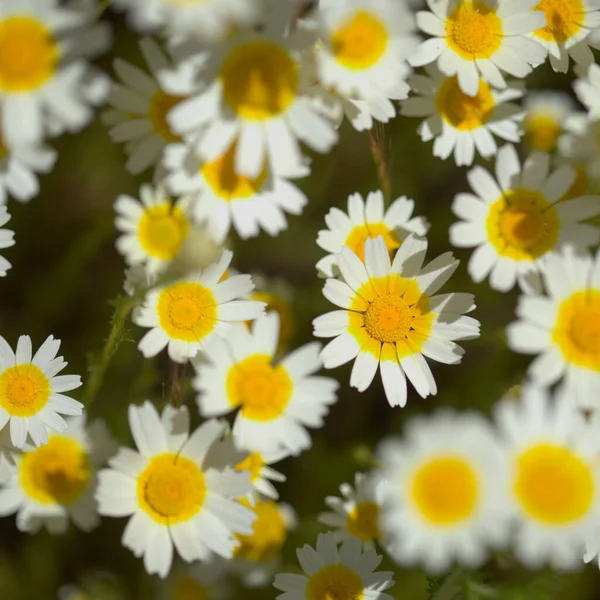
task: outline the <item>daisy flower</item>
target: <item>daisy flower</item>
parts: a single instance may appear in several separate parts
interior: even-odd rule
[[[497,405],[495,418],[510,465],[510,478],[503,496],[509,495],[510,504],[518,519],[518,528],[514,543],[514,551],[519,560],[530,568],[539,568],[547,564],[554,569],[571,569],[580,567],[585,542],[591,531],[597,531],[600,524],[600,471],[598,464],[600,441],[582,417],[572,399],[564,394],[552,402],[546,392],[532,386],[524,386],[520,400],[506,399]]]
[[[252,485],[254,489],[250,499],[254,498],[257,493],[274,500],[278,500],[279,493],[271,481],[279,483],[286,481],[286,477],[270,466],[290,456],[290,452],[286,449],[267,452],[250,451],[247,456],[234,467],[238,471],[249,471]]]
[[[391,596],[383,592],[394,585],[393,572],[373,572],[383,559],[372,549],[363,549],[360,541],[356,539],[347,539],[338,550],[333,533],[325,533],[318,536],[315,550],[308,544],[297,550],[298,561],[305,575],[289,574],[276,574],[273,586],[284,593],[276,597],[280,600],[306,600],[316,598],[332,598],[336,597],[359,598],[366,600],[392,600]]]
[[[149,73],[119,58],[114,61],[114,69],[121,82],[114,85],[107,100],[108,104],[114,107],[104,112],[103,119],[110,127],[109,134],[115,143],[124,142],[128,157],[125,167],[131,173],[138,174],[150,167],[157,166],[167,144],[180,142],[181,138],[173,133],[166,119],[167,113],[185,98],[168,94],[162,89],[159,77],[159,72],[173,67],[171,62],[152,38],[143,38],[139,43]]]
[[[346,482],[339,487],[342,497],[331,496],[325,497],[325,504],[332,510],[320,514],[318,518],[319,522],[329,527],[335,528],[334,535],[337,543],[353,538],[359,539],[369,548],[373,547],[376,542],[381,542],[382,535],[379,523],[384,481],[362,473],[356,473],[354,487]]]
[[[221,244],[233,227],[242,239],[258,236],[261,229],[274,237],[287,228],[286,213],[300,215],[307,202],[307,197],[287,179],[308,175],[309,169],[300,164],[294,171],[288,170],[285,176],[277,175],[264,163],[261,172],[254,177],[236,174],[235,159],[238,145],[235,141],[224,153],[209,161],[203,161],[192,147],[181,144],[173,144],[167,148],[164,165],[168,173],[166,181],[173,194],[187,194],[193,201],[193,215],[198,222],[206,224],[211,235]]]
[[[173,361],[183,363],[197,354],[213,336],[222,334],[231,326],[231,322],[238,322],[257,318],[264,310],[264,303],[236,299],[242,298],[252,291],[253,285],[250,275],[241,275],[233,276],[221,281],[232,259],[233,253],[225,249],[217,263],[196,274],[152,290],[146,296],[144,303],[134,314],[132,318],[135,324],[150,329],[137,345],[145,358],[155,356],[167,346],[169,356]]]
[[[96,22],[96,6],[82,4],[68,9],[58,5],[57,0],[32,0],[24,6],[22,0],[4,0],[0,8],[0,57],[6,57],[0,63],[0,132],[7,143],[40,143],[50,126],[53,134],[79,131],[91,120],[93,113],[89,105],[101,104],[108,92],[108,79],[88,66],[84,58],[102,51],[108,44],[108,32],[103,24]]]
[[[181,103],[170,112],[167,119],[175,132],[191,139],[198,154],[207,162],[212,162],[225,155],[228,149],[233,148],[233,172],[251,179],[260,178],[266,167],[270,172],[287,174],[296,172],[305,165],[298,141],[303,142],[313,150],[322,153],[329,152],[337,140],[337,133],[331,123],[319,114],[308,92],[312,86],[311,74],[307,64],[311,53],[301,54],[307,47],[307,31],[297,31],[284,40],[276,22],[268,24],[261,32],[240,30],[218,48],[195,77],[193,65],[197,57],[183,60],[178,71],[169,75],[172,92],[193,97]]]
[[[10,435],[12,444],[17,448],[24,448],[28,433],[36,447],[48,442],[48,432],[53,431],[62,434],[67,428],[67,423],[60,415],[78,416],[82,414],[83,405],[62,393],[81,387],[80,375],[56,375],[68,365],[61,356],[56,357],[61,342],[52,336],[48,337],[33,356],[31,338],[25,334],[19,337],[15,354],[4,338],[0,335],[0,429],[5,427],[10,421]]]
[[[434,295],[452,275],[459,263],[449,252],[438,257],[422,268],[427,248],[427,240],[411,234],[404,240],[391,263],[388,249],[382,236],[366,241],[364,262],[346,246],[340,253],[337,262],[342,278],[326,280],[323,293],[328,300],[341,308],[316,318],[313,322],[315,337],[335,337],[322,351],[321,356],[325,368],[331,369],[354,360],[349,384],[362,392],[369,387],[379,367],[387,400],[391,406],[405,406],[407,399],[407,377],[422,398],[437,393],[437,386],[425,357],[447,364],[460,363],[464,350],[454,341],[477,338],[479,334],[479,321],[463,315],[475,308],[471,294],[450,294]]]
[[[192,384],[198,393],[197,401],[202,417],[223,415],[238,410],[233,428],[234,439],[240,448],[252,448],[264,454],[286,450],[291,454],[297,454],[311,446],[311,439],[306,427],[318,428],[322,426],[330,405],[336,401],[337,382],[333,379],[313,375],[323,366],[319,357],[320,344],[312,343],[302,346],[276,363],[273,359],[278,344],[279,320],[277,313],[271,313],[256,319],[250,331],[245,327],[231,328],[226,338],[215,337],[204,355],[205,361],[197,365],[197,376]]]
[[[525,117],[522,124],[527,144],[531,149],[549,152],[556,148],[559,137],[565,130],[565,123],[575,110],[575,103],[569,95],[563,92],[554,90],[531,91],[525,96],[523,104],[525,112]]]
[[[516,312],[518,320],[507,327],[508,345],[513,351],[539,356],[529,365],[528,374],[534,383],[541,386],[549,386],[563,379],[570,396],[583,405],[595,407],[600,389],[600,254],[593,257],[588,253],[582,254],[571,246],[567,246],[549,257],[542,272],[545,292],[530,296],[522,296],[519,300]]]
[[[165,269],[178,255],[190,231],[189,198],[182,198],[175,202],[171,201],[162,186],[156,187],[146,184],[140,187],[140,201],[127,195],[120,195],[115,202],[116,228],[123,233],[116,241],[117,250],[124,256],[127,263],[132,266],[144,265],[150,273],[155,274]]]
[[[96,470],[117,450],[103,422],[95,421],[87,427],[85,415],[66,418],[68,428],[62,433],[50,433],[47,443],[36,448],[26,444],[22,453],[13,455],[15,465],[11,467],[10,478],[0,490],[0,513],[3,517],[17,512],[17,529],[31,533],[45,525],[51,533],[65,533],[70,519],[83,531],[89,531],[99,524],[94,494],[96,483]]]
[[[539,0],[520,0],[516,2],[509,0],[427,0],[429,11],[417,12],[417,24],[420,29],[433,37],[423,42],[409,59],[411,66],[422,66],[436,61],[440,70],[448,76],[456,75],[461,91],[470,96],[478,95],[480,75],[488,84],[503,89],[507,86],[501,71],[505,71],[514,77],[523,78],[531,72],[531,67],[543,63],[546,55],[545,47],[526,36],[544,25],[545,17],[541,12],[532,10]]]
[[[576,112],[565,121],[565,133],[558,138],[558,154],[561,160],[574,168],[578,174],[578,182],[580,192],[592,190],[596,191],[600,189],[600,119],[590,119],[587,112]]]
[[[559,202],[575,181],[576,172],[566,164],[550,172],[550,155],[539,152],[532,153],[521,166],[515,148],[510,144],[499,150],[496,162],[496,179],[483,167],[477,166],[468,173],[467,178],[474,193],[458,194],[453,203],[452,210],[462,220],[449,227],[450,241],[455,247],[475,247],[467,267],[471,277],[477,284],[489,276],[490,287],[506,293],[518,282],[523,290],[531,291],[539,288],[539,274],[549,253],[565,242],[576,244],[580,248],[596,245],[600,239],[600,231],[597,227],[581,222],[600,213],[600,196],[583,196],[564,202]]]
[[[6,206],[0,205],[0,250],[14,246],[15,243],[14,238],[14,232],[10,230],[2,228],[11,218],[11,216],[8,212]],[[6,276],[7,272],[12,266],[10,262],[2,256],[0,256],[0,276]]]
[[[389,252],[393,253],[410,233],[425,235],[430,227],[425,217],[413,217],[414,201],[402,196],[393,201],[386,211],[382,191],[369,192],[366,202],[358,192],[348,196],[348,210],[347,214],[337,208],[332,208],[324,218],[328,229],[319,231],[316,243],[330,254],[319,260],[316,266],[321,277],[335,277],[339,275],[339,269],[337,265],[337,256],[345,246],[349,248],[363,261],[366,239],[382,237]]]
[[[98,472],[99,483],[96,495],[100,515],[115,517],[131,517],[123,533],[122,544],[139,557],[143,556],[144,566],[149,574],[157,574],[164,579],[169,572],[173,558],[173,545],[184,561],[206,560],[211,552],[230,559],[237,544],[233,534],[250,534],[255,516],[252,511],[233,500],[246,494],[251,489],[248,473],[236,473],[230,468],[216,469],[207,458],[213,444],[223,436],[226,425],[215,420],[206,421],[190,435],[189,430],[189,416],[185,407],[178,409],[166,408],[160,416],[152,404],[146,401],[141,407],[129,406],[129,424],[138,452],[123,447],[109,462],[110,468]]]
[[[600,65],[594,63],[590,65],[584,76],[580,77],[573,82],[573,88],[578,98],[588,111],[588,119],[596,120],[600,119]]]
[[[455,561],[473,569],[485,562],[489,548],[503,547],[508,539],[510,519],[512,515],[506,496],[506,490],[509,472],[507,461],[488,422],[476,413],[460,414],[444,409],[432,416],[416,418],[407,425],[405,439],[390,438],[382,443],[378,450],[381,466],[379,474],[387,483],[383,488],[381,527],[390,540],[389,551],[394,559],[403,565],[422,564],[429,571],[437,572],[447,570]]]
[[[544,16],[543,26],[532,32],[530,37],[543,46],[550,58],[550,63],[555,72],[566,73],[569,66],[569,55],[577,63],[587,66],[595,61],[594,56],[586,40],[592,29],[600,26],[600,2],[596,0],[538,0],[533,9],[537,14],[541,12]]]
[[[497,153],[497,146],[494,135],[508,141],[516,142],[520,140],[519,122],[522,118],[522,109],[510,101],[520,98],[523,92],[512,82],[509,87],[499,91],[494,89],[480,77],[476,94],[468,95],[461,90],[457,77],[444,75],[434,65],[426,68],[427,75],[415,75],[409,81],[412,91],[417,95],[402,102],[401,113],[406,116],[427,118],[419,125],[418,132],[424,142],[434,140],[433,155],[445,160],[453,153],[457,166],[472,165],[476,152],[487,159]]]

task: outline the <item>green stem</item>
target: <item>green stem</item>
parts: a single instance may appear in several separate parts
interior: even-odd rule
[[[388,162],[388,153],[385,147],[386,136],[383,127],[377,124],[369,131],[369,145],[376,167],[379,183],[387,204],[391,201],[391,179]]]
[[[450,573],[442,584],[437,590],[436,592],[431,595],[430,600],[454,600],[462,590],[463,574],[459,568]]]

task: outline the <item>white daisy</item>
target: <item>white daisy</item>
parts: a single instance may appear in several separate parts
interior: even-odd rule
[[[10,421],[10,435],[12,444],[17,448],[24,448],[28,433],[36,446],[47,443],[49,430],[62,434],[67,428],[67,423],[60,415],[78,416],[82,414],[83,405],[62,393],[81,387],[80,375],[56,375],[68,365],[61,356],[56,356],[61,342],[49,335],[32,358],[32,344],[29,336],[25,335],[19,337],[15,354],[4,338],[0,336],[0,428],[4,428]]]
[[[394,585],[393,572],[374,572],[382,559],[373,549],[363,550],[361,541],[354,539],[347,539],[338,550],[333,533],[328,533],[317,536],[316,550],[307,544],[297,551],[298,560],[305,575],[289,574],[276,574],[273,586],[285,593],[278,595],[278,600],[311,600],[319,598],[358,598],[366,600],[392,600],[392,597],[384,592]]]
[[[575,104],[571,97],[564,92],[555,90],[529,91],[524,99],[523,106],[525,110],[525,118],[523,122],[523,127],[527,144],[531,149],[549,152],[555,149],[560,135],[563,133],[567,121],[575,111]]]
[[[37,448],[26,444],[22,453],[13,455],[15,463],[11,468],[10,480],[0,489],[0,515],[6,516],[17,512],[17,529],[33,533],[44,524],[51,533],[65,533],[70,519],[82,530],[89,531],[99,524],[94,494],[96,483],[96,470],[117,450],[103,422],[95,421],[86,427],[86,415],[66,418],[68,428],[62,433],[50,433],[47,443]]]
[[[206,560],[211,551],[229,559],[237,545],[234,534],[248,534],[252,532],[253,512],[233,500],[246,494],[251,489],[248,473],[236,473],[231,468],[215,469],[207,458],[213,444],[222,437],[227,425],[214,420],[206,421],[190,435],[189,430],[189,416],[185,407],[174,409],[168,405],[160,417],[152,403],[146,402],[141,407],[129,406],[129,423],[138,452],[123,447],[109,462],[110,468],[98,472],[99,483],[96,495],[100,515],[118,517],[131,516],[123,534],[122,543],[138,557],[143,556],[146,571],[164,578],[170,570],[173,558],[173,545],[184,561]]]
[[[0,8],[0,106],[0,131],[4,140],[10,143],[39,143],[50,129],[52,134],[80,131],[91,119],[93,115],[90,105],[102,103],[108,92],[108,79],[90,67],[83,58],[96,54],[108,45],[109,38],[106,24],[97,23],[95,15],[96,6],[81,4],[67,8],[58,5],[58,0],[31,0],[24,6],[22,0],[4,0]]]
[[[583,196],[564,202],[559,202],[575,181],[576,172],[566,164],[550,172],[550,155],[540,152],[533,152],[521,166],[515,147],[506,144],[497,154],[495,179],[484,167],[477,166],[468,173],[467,177],[474,193],[458,194],[453,203],[453,211],[462,220],[452,225],[449,230],[451,243],[458,247],[476,247],[467,266],[473,280],[479,283],[489,276],[490,286],[495,290],[506,292],[518,282],[523,290],[539,289],[539,274],[549,253],[563,243],[572,243],[581,248],[597,244],[600,239],[600,228],[581,222],[600,213],[600,196]]]
[[[558,138],[558,151],[560,159],[574,168],[578,175],[577,183],[581,192],[596,191],[600,190],[600,119],[590,119],[587,112],[575,112],[565,122],[565,133]]]
[[[427,570],[436,572],[447,570],[455,561],[474,569],[484,562],[490,549],[504,546],[508,540],[511,511],[507,498],[508,464],[488,422],[476,413],[459,414],[448,410],[442,410],[432,416],[415,418],[407,426],[404,440],[390,438],[382,443],[378,451],[382,466],[379,474],[386,482],[383,491],[381,527],[390,540],[389,553],[402,565],[422,564]]]
[[[6,206],[0,205],[0,249],[3,249],[11,247],[15,245],[14,236],[14,232],[2,227],[11,220],[11,216],[8,212]],[[2,256],[0,256],[0,276],[6,276],[7,272],[12,266],[8,260]]]
[[[434,140],[433,155],[445,160],[453,153],[457,166],[472,165],[476,151],[483,157],[487,158],[497,153],[497,146],[493,134],[507,141],[518,142],[520,137],[519,123],[523,116],[521,108],[510,101],[520,98],[523,94],[521,89],[513,82],[508,85],[512,86],[499,91],[494,89],[480,77],[476,95],[467,95],[460,89],[457,77],[444,75],[434,65],[426,68],[427,75],[415,75],[409,81],[412,91],[419,96],[410,98],[402,103],[401,113],[406,116],[427,117],[418,128],[418,132],[424,142]]]
[[[177,194],[188,194],[193,201],[193,215],[198,222],[206,224],[211,235],[219,242],[223,242],[232,226],[243,240],[258,235],[261,229],[274,237],[287,228],[286,213],[300,215],[307,202],[306,195],[287,179],[306,176],[310,170],[301,164],[293,171],[289,170],[284,174],[274,174],[265,162],[261,171],[255,178],[236,174],[235,159],[238,145],[234,142],[224,153],[209,161],[203,161],[192,147],[181,144],[171,144],[166,151],[164,164],[168,172],[166,181],[171,191]]]
[[[538,388],[525,386],[519,399],[508,398],[496,406],[496,420],[506,452],[511,461],[511,475],[504,495],[509,494],[511,505],[518,518],[518,528],[514,543],[514,551],[519,560],[530,568],[540,568],[546,564],[555,569],[579,568],[585,543],[591,531],[597,531],[600,524],[600,469],[598,465],[600,442],[597,434],[585,422],[571,398],[564,394],[551,401],[547,393]]]
[[[277,500],[279,496],[278,492],[272,482],[280,483],[286,481],[286,477],[270,466],[290,456],[289,450],[285,449],[268,452],[261,452],[254,450],[245,449],[248,454],[244,459],[235,465],[235,470],[245,471],[249,471],[252,484],[254,489],[248,500],[252,500],[258,493],[270,499]],[[239,441],[235,446],[240,446]]]
[[[215,334],[219,335],[228,330],[232,322],[239,322],[257,318],[264,310],[264,303],[237,299],[246,296],[254,288],[250,275],[236,275],[221,281],[232,259],[233,253],[228,250],[224,250],[218,262],[198,273],[148,292],[143,305],[133,314],[133,320],[137,325],[151,329],[137,345],[145,358],[155,356],[168,346],[169,356],[173,361],[183,363],[197,354]]]
[[[362,392],[369,387],[379,367],[387,400],[391,406],[405,406],[407,399],[407,376],[421,397],[437,393],[437,386],[425,357],[447,364],[459,364],[465,351],[453,341],[476,338],[479,334],[479,321],[463,315],[475,308],[472,294],[450,294],[434,295],[452,275],[459,263],[450,252],[441,255],[422,268],[427,248],[427,240],[411,234],[403,242],[391,262],[388,250],[382,237],[366,240],[364,263],[347,246],[339,253],[337,263],[343,279],[327,279],[323,291],[324,297],[341,308],[316,318],[313,322],[315,337],[335,337],[322,351],[321,356],[325,368],[333,368],[354,360],[349,384]]]
[[[329,527],[335,528],[334,534],[336,542],[338,543],[350,538],[356,538],[362,541],[366,547],[372,547],[376,542],[380,543],[382,536],[379,523],[381,506],[383,498],[385,481],[370,474],[356,473],[354,487],[346,482],[339,487],[342,497],[331,496],[325,497],[325,503],[332,511],[319,514],[318,521]]]
[[[600,119],[600,65],[594,63],[590,65],[588,70],[584,77],[580,77],[573,82],[573,88],[578,98],[588,111],[588,118],[595,120]]]
[[[422,66],[436,61],[440,70],[448,76],[456,75],[461,89],[466,95],[477,96],[480,76],[488,83],[503,90],[506,86],[501,70],[519,78],[527,76],[535,66],[545,61],[546,49],[527,35],[544,25],[545,17],[540,11],[532,11],[539,0],[426,0],[430,11],[417,12],[417,24],[420,29],[433,37],[422,43],[408,61],[413,66]]]
[[[600,255],[592,256],[578,252],[572,246],[566,246],[561,252],[551,255],[544,266],[543,275],[545,294],[520,297],[516,312],[518,320],[507,327],[508,344],[511,349],[519,353],[539,355],[529,366],[528,373],[534,383],[541,386],[550,386],[563,378],[570,397],[583,405],[593,407],[597,406],[600,392]]]
[[[348,196],[348,214],[337,208],[332,208],[324,218],[328,229],[319,231],[316,243],[330,254],[318,261],[316,266],[320,276],[334,277],[340,274],[337,265],[337,256],[344,246],[350,248],[360,259],[364,261],[365,240],[382,236],[388,250],[392,254],[409,234],[425,235],[430,227],[425,217],[413,217],[414,201],[402,196],[393,201],[386,211],[382,191],[369,192],[366,202],[358,192]]]
[[[250,331],[242,326],[231,328],[226,338],[215,337],[205,353],[205,361],[197,365],[197,376],[193,383],[199,393],[197,400],[201,416],[208,417],[226,414],[239,409],[233,427],[234,439],[240,448],[252,448],[264,454],[286,450],[291,454],[297,454],[311,446],[311,439],[306,428],[321,427],[330,405],[336,401],[337,382],[333,379],[313,375],[323,366],[319,357],[320,344],[312,343],[302,346],[276,363],[273,359],[278,344],[279,320],[277,313],[272,312],[255,320]]]

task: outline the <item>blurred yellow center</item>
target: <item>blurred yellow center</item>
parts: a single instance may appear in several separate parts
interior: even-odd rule
[[[194,282],[180,282],[167,287],[160,293],[158,304],[158,312],[160,325],[170,338],[191,342],[201,340],[214,330],[217,322],[217,302],[210,289]]]
[[[546,25],[542,28],[535,31],[534,34],[542,39],[559,43],[564,43],[577,33],[581,29],[583,21],[585,17],[585,9],[582,0],[540,0],[533,10],[543,11],[546,18]]]
[[[550,114],[538,113],[527,117],[524,124],[527,142],[530,147],[537,150],[548,152],[554,149],[561,131],[561,126],[555,115]]]
[[[182,577],[174,584],[172,593],[171,600],[209,600],[208,592],[205,585],[202,584],[191,577]]]
[[[355,226],[347,237],[344,245],[348,247],[364,262],[364,251],[366,240],[371,238],[372,240],[381,235],[391,255],[395,249],[400,248],[401,240],[395,231],[383,223],[368,223],[364,225]]]
[[[262,456],[259,452],[252,452],[249,456],[235,466],[235,469],[241,471],[249,471],[250,473],[251,481],[254,482],[260,478],[262,470],[265,465],[265,462]]]
[[[561,525],[575,521],[584,516],[590,509],[594,500],[594,481],[591,467],[568,449],[547,444],[540,444],[524,452],[517,460],[517,471],[514,489],[516,496],[522,507],[531,517],[550,525]]]
[[[199,512],[204,503],[206,495],[206,486],[204,474],[195,462],[179,455],[166,453],[151,459],[145,470],[137,478],[137,494],[139,505],[155,522],[163,524],[173,524],[188,520]]]
[[[465,59],[471,60],[491,57],[500,47],[503,38],[502,21],[497,15],[495,10],[481,0],[460,2],[446,20],[446,40],[450,48],[460,56]]]
[[[51,393],[50,381],[39,368],[32,364],[26,363],[7,368],[0,375],[0,404],[11,416],[20,417],[30,417],[36,414],[46,405]]]
[[[167,121],[167,116],[170,110],[186,98],[182,96],[171,96],[159,89],[153,95],[150,100],[148,117],[156,133],[169,143],[181,142],[181,137],[173,133]]]
[[[138,233],[140,244],[147,253],[154,257],[168,261],[174,259],[178,254],[182,244],[189,234],[189,225],[186,217],[180,208],[173,206],[169,201],[146,209],[140,220]]]
[[[51,32],[43,23],[26,16],[14,16],[0,21],[0,90],[7,93],[20,93],[37,89],[47,82],[56,72],[59,52],[57,44]]]
[[[425,519],[435,525],[448,526],[455,525],[471,516],[476,508],[479,496],[477,477],[472,467],[463,458],[445,457],[431,460],[417,470],[412,481],[412,497],[417,509]]]
[[[265,40],[248,42],[238,47],[225,59],[220,72],[224,101],[232,111],[241,117],[249,120],[262,121],[279,115],[286,111],[296,97],[298,82],[297,64],[285,48],[277,44]]]
[[[381,533],[378,526],[379,510],[379,506],[372,502],[361,502],[355,506],[348,516],[346,525],[349,532],[355,537],[365,542],[374,541],[381,537]]]
[[[333,54],[338,62],[352,70],[366,69],[376,64],[387,48],[389,36],[386,25],[376,16],[366,11],[362,10],[357,12],[332,34],[331,41]]]
[[[276,502],[269,500],[262,500],[251,507],[255,512],[257,517],[253,524],[253,533],[249,535],[235,535],[240,544],[234,551],[235,557],[253,561],[269,561],[278,555],[286,539],[287,529],[283,515]],[[241,502],[248,505],[246,501]]]
[[[551,250],[557,244],[560,225],[558,214],[554,206],[545,200],[544,196],[540,192],[519,188],[508,192],[491,205],[486,224],[488,239],[499,255],[508,257],[516,261],[533,261]]]
[[[468,96],[461,90],[456,75],[445,79],[436,95],[436,106],[441,117],[454,128],[461,130],[476,130],[488,121],[495,107],[495,102],[490,87],[480,78],[478,91],[475,96]]]
[[[309,578],[306,589],[306,600],[365,600],[364,584],[360,576],[354,571],[340,564],[333,564],[323,568]]]
[[[293,388],[292,380],[283,366],[271,366],[271,356],[259,354],[255,354],[235,365],[229,370],[226,384],[229,401],[233,407],[241,407],[242,415],[248,419],[258,421],[268,421],[278,418],[285,410],[291,397]]]
[[[48,443],[30,452],[24,452],[19,467],[19,476],[21,484],[26,495],[33,500],[46,504],[56,504],[69,505],[78,500],[87,487],[91,473],[90,466],[87,454],[78,442],[72,439],[56,435],[51,435]]]
[[[560,304],[552,339],[559,347],[566,361],[595,371],[600,371],[600,290],[592,289],[586,289],[574,293]]]
[[[201,168],[201,172],[209,186],[210,186],[217,197],[227,201],[231,201],[239,199],[251,198],[261,191],[264,185],[267,175],[266,164],[257,178],[250,178],[243,175],[238,175],[235,170],[235,156],[237,145],[234,143],[223,155],[213,161],[205,163]]]

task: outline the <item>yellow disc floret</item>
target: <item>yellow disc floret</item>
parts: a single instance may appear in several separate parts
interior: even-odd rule
[[[169,202],[147,208],[140,219],[138,232],[140,244],[149,255],[167,261],[173,260],[178,254],[182,245],[189,233],[189,223],[183,211]]]
[[[399,247],[402,241],[395,230],[390,228],[384,223],[366,223],[368,224],[355,226],[348,235],[345,241],[345,246],[349,247],[364,263],[364,254],[365,244],[367,239],[374,239],[381,235],[391,256],[391,254]]]
[[[51,391],[50,381],[37,366],[28,363],[7,368],[0,375],[0,406],[12,416],[19,417],[30,417],[38,413],[47,404]]]
[[[346,526],[351,535],[365,542],[371,542],[377,540],[381,537],[381,532],[378,525],[378,521],[380,510],[379,506],[372,502],[359,502],[352,510],[348,516]]]
[[[151,96],[148,112],[148,117],[156,133],[163,138],[166,142],[173,143],[181,142],[181,137],[175,134],[172,130],[167,120],[167,113],[186,98],[182,96],[174,96],[167,94],[159,89]]]
[[[489,58],[500,48],[503,36],[502,21],[494,9],[486,3],[477,0],[460,2],[446,20],[446,40],[450,48],[463,58],[469,60]]]
[[[582,0],[541,0],[532,10],[543,11],[546,18],[546,25],[542,28],[535,31],[535,35],[547,41],[559,43],[565,43],[581,30],[582,22],[585,17],[585,9]]]
[[[269,561],[278,555],[285,541],[287,534],[286,522],[282,513],[276,502],[269,500],[263,500],[250,507],[257,515],[256,519],[253,524],[253,533],[249,535],[235,535],[240,544],[235,551],[235,557],[253,561]],[[248,502],[244,501],[242,503],[249,506]]]
[[[235,469],[241,471],[249,471],[250,473],[251,481],[254,482],[260,478],[262,470],[265,465],[264,457],[258,452],[252,452],[242,461],[235,466]]]
[[[538,112],[527,117],[524,122],[525,136],[527,142],[530,147],[537,150],[548,152],[552,150],[556,147],[557,141],[562,129],[559,119],[554,114],[548,113]]]
[[[445,79],[441,85],[435,99],[438,112],[443,119],[454,128],[464,131],[478,129],[489,120],[495,107],[495,101],[490,88],[481,78],[476,96],[468,96],[461,90],[456,75]]]
[[[306,589],[306,596],[307,600],[364,600],[365,596],[364,589],[364,584],[361,578],[357,573],[341,564],[334,564],[325,567],[310,577]]]

